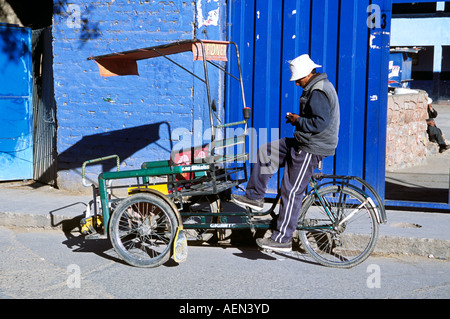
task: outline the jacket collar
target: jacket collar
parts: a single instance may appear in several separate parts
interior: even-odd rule
[[[307,84],[305,88],[303,90],[307,92],[308,91],[318,82],[323,80],[327,79],[327,74],[325,73],[318,73],[314,75]]]

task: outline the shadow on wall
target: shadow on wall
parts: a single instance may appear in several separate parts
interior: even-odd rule
[[[122,163],[134,154],[152,144],[154,144],[164,152],[170,153],[172,146],[171,140],[169,145],[163,145],[157,142],[161,139],[160,134],[161,130],[165,130],[164,126],[166,126],[168,131],[167,135],[170,141],[170,125],[166,122],[160,122],[158,123],[148,124],[140,126],[107,132],[86,136],[65,151],[58,155],[58,170],[72,169],[81,167],[84,161],[113,154],[119,155]],[[115,163],[104,163],[103,166],[105,172],[115,167]]]
[[[26,39],[24,34],[21,39],[19,34],[17,32],[17,27],[10,25],[5,25],[0,31],[1,44],[0,49],[3,52],[10,62],[17,62],[21,57],[26,56],[31,53],[29,50]]]
[[[121,165],[134,154],[139,151],[153,144],[154,152],[165,154],[168,160],[173,147],[173,143],[171,139],[171,131],[170,124],[166,122],[155,123],[102,133],[85,136],[73,145],[58,155],[57,160],[53,165],[57,165],[57,171],[60,172],[65,170],[80,169],[85,161],[107,156],[112,155],[119,155]],[[116,165],[116,160],[109,160],[101,163],[101,171],[107,171],[115,169]],[[39,183],[35,183],[34,187],[44,186]],[[164,140],[160,139],[164,133]],[[55,169],[53,166],[47,170]],[[81,175],[79,183],[81,184]]]

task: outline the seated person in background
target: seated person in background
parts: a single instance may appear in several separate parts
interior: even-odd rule
[[[434,110],[431,104],[432,104],[432,99],[428,97],[428,107],[427,109],[429,118],[425,121],[427,121],[427,133],[431,142],[436,142],[439,146],[439,152],[441,153],[449,149],[450,147],[449,145],[447,145],[445,140],[442,135],[442,131],[437,127],[435,123],[434,118],[436,118],[438,114],[436,110]]]

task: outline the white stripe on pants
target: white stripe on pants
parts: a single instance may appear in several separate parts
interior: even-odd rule
[[[296,196],[300,189],[300,187],[304,185],[305,176],[311,161],[311,154],[305,152],[306,155],[294,185],[292,189],[290,190],[288,198],[287,206],[283,214],[280,210],[280,214],[278,218],[277,224],[282,226],[278,227],[278,235],[275,236],[274,240],[280,242],[286,239],[286,235],[288,231],[287,227],[289,226],[293,213],[294,206],[298,206],[299,205],[294,205],[296,201]],[[307,181],[309,181],[310,175],[307,177]],[[302,194],[303,192],[305,187],[302,187]]]

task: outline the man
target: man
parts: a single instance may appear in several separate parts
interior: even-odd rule
[[[268,182],[275,171],[281,166],[285,167],[281,188],[280,210],[271,237],[257,239],[257,244],[262,248],[288,252],[292,250],[292,238],[297,226],[301,207],[302,199],[311,176],[320,161],[327,156],[334,155],[338,140],[338,134],[340,119],[338,96],[335,89],[325,74],[316,73],[315,69],[322,66],[315,64],[307,54],[298,57],[290,62],[291,77],[290,81],[295,81],[296,85],[303,88],[303,93],[300,99],[300,114],[287,113],[286,122],[295,126],[294,138],[284,138],[267,144],[259,149],[257,161],[252,170],[244,196],[232,195],[232,201],[237,204],[258,211],[262,210]]]
[[[444,152],[450,148],[450,146],[446,144],[446,142],[442,134],[442,131],[437,127],[435,123],[434,118],[436,118],[438,114],[436,110],[432,108],[432,99],[428,97],[428,107],[427,109],[429,118],[426,120],[427,124],[427,133],[431,142],[436,142],[439,146],[439,153],[443,153]]]

